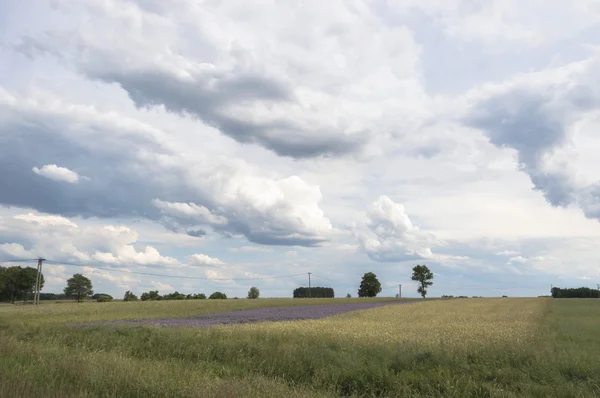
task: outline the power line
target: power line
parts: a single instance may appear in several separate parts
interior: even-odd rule
[[[36,259],[16,259],[4,260],[0,260],[0,263],[11,262],[25,262],[34,261],[38,261],[37,257]]]
[[[47,260],[46,263],[58,265],[66,265],[80,267],[84,267],[108,271],[117,272],[129,273],[131,274],[171,278],[216,281],[230,281],[253,280],[278,279],[295,277],[304,275],[304,273],[300,274],[284,275],[278,276],[243,278],[210,278],[202,277],[182,276],[162,274],[142,272],[118,269],[94,266],[92,265],[69,263],[70,262]]]

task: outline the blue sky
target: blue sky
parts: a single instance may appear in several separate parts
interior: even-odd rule
[[[263,296],[287,296],[312,273],[314,284],[332,286],[338,296],[356,293],[363,272],[376,272],[385,288],[382,295],[394,295],[400,283],[407,298],[417,294],[409,275],[414,264],[427,264],[436,276],[430,295],[535,296],[549,293],[549,286],[593,286],[600,281],[600,171],[600,111],[600,5],[596,0],[528,2],[505,0],[443,2],[438,0],[290,2],[107,0],[30,0],[0,3],[0,261],[44,257],[63,264],[47,264],[45,291],[61,291],[68,276],[80,271],[91,277],[96,290],[120,296],[126,291],[226,292],[229,296],[244,296],[250,286],[258,286]]]

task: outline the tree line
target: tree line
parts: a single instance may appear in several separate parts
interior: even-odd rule
[[[553,298],[600,298],[600,291],[596,289],[586,288],[588,287],[572,288],[567,288],[553,287],[551,290],[551,294]]]
[[[25,301],[32,298],[36,282],[37,268],[17,266],[6,268],[0,266],[0,301],[7,301],[13,303],[17,300]],[[85,299],[93,299],[100,302],[112,301],[113,297],[109,294],[101,293],[94,294],[93,287],[91,280],[82,274],[74,274],[67,282],[62,294],[50,293],[40,293],[40,300],[58,300],[75,298],[79,303]],[[227,299],[227,294],[217,291],[207,297],[204,293],[189,294],[181,293],[177,291],[162,295],[156,290],[142,293],[140,297],[128,290],[125,294],[122,301],[192,300],[213,299]],[[425,299],[427,290],[433,283],[434,274],[425,265],[418,265],[413,268],[412,280],[418,282],[417,292]],[[376,297],[382,290],[381,284],[374,272],[367,272],[362,277],[357,294],[361,297]],[[293,298],[331,298],[335,297],[334,289],[330,287],[298,287],[293,292]],[[588,288],[574,289],[565,289],[553,288],[553,297],[595,297],[599,293],[579,292],[579,290]],[[260,295],[259,288],[252,286],[248,292],[247,299],[257,299]],[[41,288],[44,284],[44,279],[42,274],[41,279]],[[581,296],[573,296],[573,294],[585,294]],[[570,292],[577,289],[578,293]],[[348,293],[345,297],[352,297]]]

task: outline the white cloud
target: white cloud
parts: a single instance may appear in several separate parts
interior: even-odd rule
[[[205,265],[212,266],[225,265],[222,261],[217,258],[213,258],[207,255],[203,254],[194,254],[188,257],[188,264],[195,266],[201,266]]]
[[[32,171],[36,174],[47,178],[52,180],[66,182],[74,184],[74,183],[78,183],[81,178],[77,173],[70,170],[64,167],[60,167],[55,164],[49,164],[44,166],[41,168],[33,167]]]
[[[501,256],[515,256],[520,255],[520,252],[513,250],[503,250],[505,251],[497,252],[496,255]]]
[[[0,229],[4,234],[9,243],[0,244],[0,250],[12,256],[29,258],[42,257],[56,261],[70,261],[103,263],[112,265],[133,264],[159,266],[167,266],[180,264],[175,258],[163,256],[154,248],[146,245],[141,251],[134,247],[139,236],[137,232],[125,226],[114,226],[110,225],[81,227],[74,222],[64,217],[30,213],[16,215],[12,217],[0,217]],[[22,243],[27,243],[30,248],[25,249]]]
[[[508,264],[519,263],[523,264],[528,262],[528,259],[522,256],[515,256],[517,257],[513,257],[508,260]]]
[[[435,242],[435,237],[413,225],[403,206],[394,202],[386,196],[381,196],[373,202],[367,213],[367,226],[374,236],[359,234],[358,239],[362,249],[375,261],[400,261],[408,259],[425,259],[435,257],[430,248]]]

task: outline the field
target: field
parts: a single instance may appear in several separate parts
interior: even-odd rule
[[[339,302],[356,302],[360,299],[311,299],[206,300],[126,303],[50,304],[39,306],[0,306],[0,397],[39,396],[52,397],[236,397],[337,397],[341,396],[466,397],[585,397],[600,396],[600,300],[589,299],[467,299],[426,301],[404,305],[393,305],[348,313],[325,319],[223,326],[199,329],[128,326],[100,326],[77,328],[69,324],[115,320],[178,317],[267,306],[271,307]]]

